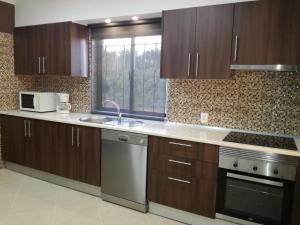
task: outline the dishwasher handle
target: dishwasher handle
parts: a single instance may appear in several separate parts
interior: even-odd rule
[[[119,141],[124,142],[128,142],[129,138],[127,135],[119,135],[118,138]]]

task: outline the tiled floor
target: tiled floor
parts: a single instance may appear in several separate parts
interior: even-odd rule
[[[4,169],[0,169],[0,225],[182,225],[180,223],[166,219],[150,214],[144,214],[119,206],[105,202],[99,198],[78,192],[39,180]]]

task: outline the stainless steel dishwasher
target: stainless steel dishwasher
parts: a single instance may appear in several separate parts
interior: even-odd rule
[[[147,154],[148,136],[139,134],[102,129],[102,134],[101,179],[101,185],[102,199],[111,202],[131,208],[140,211],[145,212],[147,211],[146,190],[147,164]]]

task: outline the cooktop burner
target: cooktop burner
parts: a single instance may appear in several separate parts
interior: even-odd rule
[[[224,141],[237,143],[253,145],[283,149],[290,150],[298,151],[296,144],[293,138],[282,137],[265,135],[235,132],[231,132],[222,140]]]

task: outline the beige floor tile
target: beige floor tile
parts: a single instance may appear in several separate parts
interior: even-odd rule
[[[19,194],[20,193],[23,195],[29,195],[44,194],[48,194],[52,193],[52,194],[56,193],[58,189],[56,185],[43,181],[34,178],[28,177],[22,182],[21,187],[19,190]]]
[[[99,203],[99,211],[101,216],[101,220],[104,225],[120,225],[118,224],[127,225],[148,225],[148,220],[147,218],[148,214],[143,213],[133,210],[120,206],[100,200]]]
[[[31,214],[17,214],[8,216],[4,221],[3,225],[52,225],[53,223],[53,215],[48,213],[37,214],[33,214],[29,213]]]
[[[22,213],[41,213],[46,212],[50,213],[54,211],[55,207],[55,200],[56,196],[53,194],[46,194],[26,195],[18,194],[15,200],[9,213],[11,214]]]
[[[59,214],[76,214],[81,216],[81,218],[88,218],[93,220],[97,220],[99,217],[99,210],[97,206],[97,197],[92,196],[90,195],[75,191],[70,189],[64,188],[65,189],[60,189],[60,191],[58,191],[56,203],[56,213]]]

